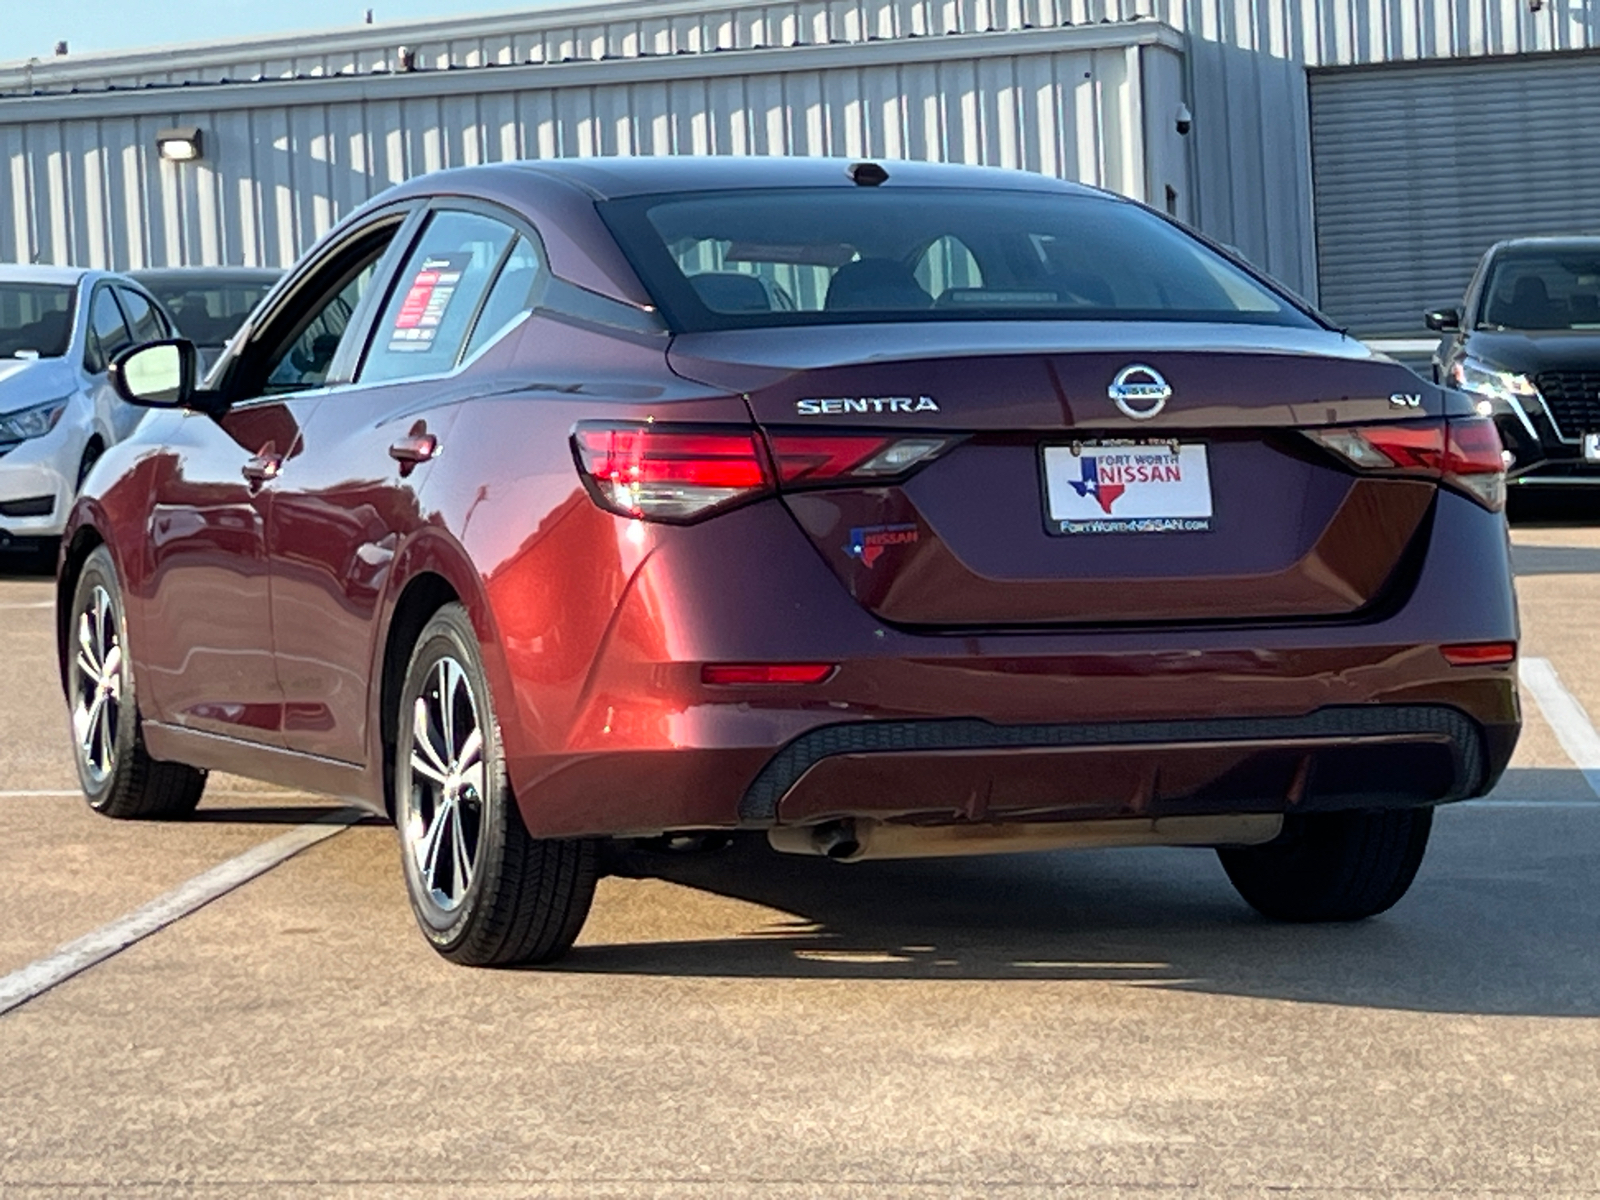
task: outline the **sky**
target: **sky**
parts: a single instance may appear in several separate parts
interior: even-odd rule
[[[360,25],[365,8],[373,8],[376,24],[549,6],[549,0],[367,0],[0,0],[0,62],[51,57],[56,41],[67,40],[72,53],[133,48]]]

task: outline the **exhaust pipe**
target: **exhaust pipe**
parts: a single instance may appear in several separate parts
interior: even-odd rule
[[[1155,846],[1233,846],[1262,844],[1279,836],[1283,822],[1282,814],[1233,814],[1212,816],[1182,816],[1061,822],[969,824],[922,826],[849,818],[808,826],[779,826],[768,831],[769,845],[782,853],[822,856],[843,862],[997,854],[1080,848]]]

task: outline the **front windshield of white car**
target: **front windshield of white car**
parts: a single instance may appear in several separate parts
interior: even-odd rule
[[[71,337],[75,290],[72,286],[0,282],[0,358],[56,358],[66,354]]]

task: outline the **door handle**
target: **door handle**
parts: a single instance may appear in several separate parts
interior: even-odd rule
[[[412,466],[429,461],[438,455],[439,449],[438,439],[430,433],[412,433],[393,442],[388,450],[389,456],[404,466]]]
[[[253,486],[259,486],[272,479],[276,478],[280,472],[283,464],[283,457],[277,453],[266,452],[256,455],[245,462],[241,469],[241,474]]]

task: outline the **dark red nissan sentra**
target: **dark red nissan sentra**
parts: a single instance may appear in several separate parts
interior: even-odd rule
[[[1283,291],[1154,212],[1111,195],[1018,172],[828,160],[636,159],[513,163],[426,176],[384,194],[326,236],[266,299],[203,383],[186,342],[148,344],[119,358],[119,388],[156,411],[94,469],[65,538],[58,606],[61,659],[82,783],[93,807],[113,817],[177,817],[195,807],[210,769],[326,792],[393,815],[418,923],[443,955],[473,965],[550,960],[570,946],[589,909],[604,840],[694,831],[764,830],[777,849],[847,860],[1112,845],[1213,846],[1244,899],[1272,918],[1343,921],[1382,912],[1406,891],[1422,859],[1434,804],[1483,794],[1502,772],[1520,729],[1501,445],[1471,404],[1348,339]]]

